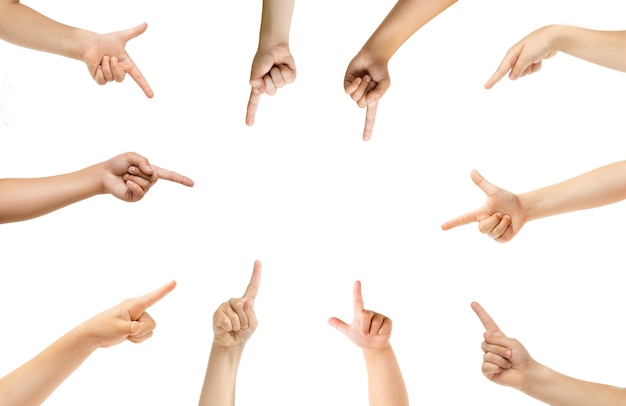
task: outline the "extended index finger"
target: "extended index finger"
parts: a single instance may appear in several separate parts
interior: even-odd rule
[[[504,336],[504,333],[500,329],[495,322],[487,312],[483,309],[481,305],[476,302],[472,302],[471,306],[474,311],[479,318],[485,328],[487,333],[494,335]]]
[[[169,293],[176,287],[176,281],[171,281],[159,288],[145,295],[138,297],[133,300],[134,309],[142,313],[144,311],[155,304],[159,301]]]
[[[148,98],[153,98],[154,94],[152,90],[147,81],[139,69],[134,64],[127,72],[140,87]]]
[[[517,58],[510,50],[505,56],[498,68],[484,86],[486,90],[491,88],[504,77],[507,73],[511,71],[515,64]]]
[[[247,106],[246,123],[248,126],[252,126],[254,124],[256,112],[261,98],[261,93],[256,87],[252,87],[248,104]]]
[[[151,165],[157,172],[159,179],[163,179],[169,181],[175,182],[189,187],[194,186],[194,181],[187,177],[176,172],[161,168],[154,165]]]
[[[261,280],[261,276],[262,266],[260,261],[256,260],[254,264],[253,271],[250,281],[244,294],[242,298],[252,298],[252,299],[256,298],[260,285]]]
[[[371,137],[373,130],[376,115],[378,104],[378,100],[375,100],[367,105],[366,112],[366,117],[364,130],[363,135],[363,140],[368,141]]]
[[[477,218],[477,211],[472,211],[459,216],[445,222],[441,226],[442,230],[448,230],[460,226],[469,224],[479,220]]]
[[[361,282],[359,281],[355,281],[353,291],[353,301],[354,313],[356,314],[360,313],[364,311],[364,304],[362,294],[361,286]]]

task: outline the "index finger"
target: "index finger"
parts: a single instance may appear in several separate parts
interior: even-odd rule
[[[366,117],[364,130],[363,135],[363,140],[368,141],[371,137],[374,125],[378,104],[378,100],[375,100],[367,105],[366,112]]]
[[[359,281],[355,281],[353,291],[353,301],[354,313],[356,314],[360,313],[364,311],[364,305],[361,288],[361,282]]]
[[[254,264],[253,271],[250,281],[244,294],[242,298],[250,298],[255,299],[259,289],[261,280],[261,276],[262,266],[260,261],[256,260]]]
[[[150,100],[154,95],[154,93],[148,82],[139,69],[133,62],[129,70],[126,71],[130,76],[139,86]]]
[[[145,295],[133,299],[133,304],[135,305],[135,309],[142,313],[148,308],[154,305],[169,293],[176,287],[176,281],[171,281],[159,288]]]
[[[261,92],[254,87],[252,87],[248,104],[247,106],[246,123],[248,126],[252,126],[254,124],[256,112],[261,98]]]
[[[189,187],[194,186],[194,181],[187,177],[176,172],[161,168],[154,165],[151,165],[157,172],[159,179],[163,179],[169,181],[175,182]]]
[[[505,336],[504,334],[497,325],[494,321],[484,309],[476,302],[472,302],[471,306],[474,311],[479,318],[485,328],[487,333],[494,335]]]
[[[485,89],[490,89],[508,73],[514,67],[517,57],[512,55],[509,51],[502,61],[498,68],[488,81],[484,84]]]
[[[445,222],[441,225],[442,230],[446,231],[447,230],[460,226],[469,224],[474,222],[478,220],[476,211],[472,211],[464,214],[452,219]]]

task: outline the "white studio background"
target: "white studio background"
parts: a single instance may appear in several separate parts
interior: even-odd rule
[[[152,86],[155,97],[149,101],[129,77],[121,84],[95,85],[83,63],[0,43],[1,72],[10,88],[1,101],[4,124],[0,133],[0,177],[37,177],[71,172],[128,151],[139,152],[157,165],[183,173],[197,182],[193,189],[160,181],[141,202],[130,204],[102,195],[29,222],[2,225],[0,376],[16,368],[74,326],[126,298],[144,294],[175,278],[179,287],[149,311],[159,324],[154,337],[139,346],[128,343],[98,351],[46,401],[48,405],[196,405],[212,340],[211,315],[221,302],[243,293],[256,258],[263,262],[263,282],[255,305],[260,324],[242,359],[237,386],[237,404],[367,405],[366,375],[360,351],[325,322],[331,315],[351,319],[353,281],[361,279],[366,307],[390,316],[395,321],[392,341],[404,374],[412,404],[451,405],[462,396],[465,404],[538,404],[519,392],[490,383],[480,374],[482,326],[469,307],[472,301],[480,302],[509,336],[518,338],[537,360],[570,376],[622,386],[626,332],[619,321],[626,306],[622,288],[624,204],[530,222],[512,242],[501,246],[478,232],[475,224],[443,233],[441,222],[482,205],[484,197],[468,176],[475,167],[489,180],[516,193],[532,190],[623,159],[625,75],[561,54],[546,62],[541,72],[515,82],[505,79],[489,92],[482,88],[510,46],[535,29],[554,22],[604,29],[624,29],[622,1],[526,1],[522,9],[517,3],[492,0],[460,1],[413,36],[396,54],[389,65],[393,85],[380,103],[374,134],[368,143],[361,141],[364,113],[342,90],[345,67],[394,4],[393,0],[296,1],[290,44],[298,69],[297,82],[262,100],[254,127],[244,125],[250,65],[257,43],[262,1],[177,5],[141,0],[100,4],[70,0],[24,2],[58,21],[100,32],[123,30],[147,20],[149,29],[126,47]]]

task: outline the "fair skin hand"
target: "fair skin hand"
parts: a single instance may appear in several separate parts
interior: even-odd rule
[[[27,220],[38,217],[85,199],[101,194],[110,194],[126,202],[136,202],[142,199],[159,178],[191,187],[195,184],[192,180],[180,174],[150,164],[147,159],[133,152],[129,152],[117,156],[109,160],[72,173],[48,177],[23,179],[0,179],[0,195],[4,196],[0,202],[0,224]]]
[[[399,0],[380,25],[349,64],[344,79],[344,91],[362,108],[366,108],[366,119],[363,134],[363,140],[367,141],[371,138],[378,106],[378,102],[390,86],[390,77],[387,66],[390,59],[405,41],[424,25],[447,8],[456,2],[456,0]]]
[[[199,406],[235,406],[235,387],[238,368],[245,345],[258,326],[258,322],[254,309],[254,304],[260,285],[262,267],[260,261],[255,261],[251,278],[243,296],[231,299],[221,304],[215,312],[213,318],[213,324],[214,338],[199,402]]]
[[[486,194],[487,200],[482,206],[477,209],[457,217],[446,222],[442,225],[442,230],[448,230],[463,225],[478,222],[479,231],[498,242],[508,242],[517,234],[528,219],[528,215],[525,210],[518,196],[510,192],[493,185],[483,178],[475,169],[471,174],[472,181]]]
[[[408,406],[408,395],[399,365],[389,341],[392,330],[392,321],[388,317],[370,310],[365,311],[360,282],[356,280],[353,290],[353,307],[354,315],[350,325],[336,317],[329,318],[328,323],[344,335],[361,349],[362,347],[368,373],[368,382],[369,402],[370,406],[383,406],[387,405],[402,406]]]
[[[0,0],[0,38],[15,45],[76,59],[84,62],[94,80],[101,85],[114,81],[121,82],[128,73],[149,98],[153,97],[153,92],[142,73],[125,50],[127,42],[143,33],[147,27],[146,23],[130,29],[106,34],[98,34],[59,23],[22,4],[17,0]]]
[[[258,49],[252,63],[250,79],[251,91],[246,114],[246,124],[250,126],[254,124],[257,110],[262,94],[272,95],[276,94],[277,90],[295,81],[296,75],[296,68],[294,59],[291,54],[289,47],[289,34],[294,4],[294,0],[264,0]]]
[[[499,242],[506,242],[511,240],[520,230],[526,222],[533,220],[574,211],[590,209],[618,202],[626,199],[626,190],[623,186],[626,181],[626,161],[620,161],[593,170],[560,183],[517,195],[500,188],[488,182],[476,171],[472,171],[472,180],[488,196],[485,204],[479,208],[450,220],[443,224],[441,229],[445,230],[475,222],[479,222],[479,231]]]
[[[151,337],[156,326],[155,320],[145,311],[155,304],[175,288],[177,282],[171,281],[157,290],[140,297],[125,300],[118,305],[97,315],[76,327],[51,345],[38,355],[0,380],[0,404],[6,406],[41,405],[59,385],[68,377],[98,348],[107,348],[125,341],[140,343]]]
[[[486,330],[481,347],[484,353],[482,367],[483,375],[492,381],[501,385],[513,387],[538,400],[553,406],[584,406],[607,405],[626,405],[626,390],[612,386],[580,380],[559,373],[535,361],[524,347],[518,340],[509,338],[504,334],[489,315],[478,303],[474,302],[470,305],[479,318]]]
[[[537,71],[541,69],[543,60],[550,58],[560,51],[575,57],[609,68],[626,72],[626,59],[623,55],[626,50],[626,31],[600,31],[562,25],[549,25],[534,31],[510,48],[496,71],[486,83],[485,88],[490,89],[507,74],[512,81]]]

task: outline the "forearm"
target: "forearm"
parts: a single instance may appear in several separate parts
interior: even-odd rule
[[[626,405],[626,390],[612,386],[584,381],[572,378],[552,370],[542,365],[538,365],[537,371],[528,377],[526,385],[521,391],[534,398],[553,406],[584,406],[607,405],[617,406]]]
[[[0,380],[0,405],[9,406],[38,405],[45,401],[56,388],[83,363],[96,348],[95,344],[91,343],[82,325],[77,327],[59,339],[38,355]]]
[[[528,220],[532,220],[578,210],[589,209],[613,203],[626,199],[626,161],[621,161],[591,171],[566,181],[530,192],[519,195],[519,199],[527,214]]]
[[[234,347],[223,347],[213,344],[210,355],[204,382],[200,397],[199,406],[234,406],[235,402],[235,387],[238,368],[244,347],[242,345]]]
[[[0,38],[16,45],[41,51],[48,52],[80,60],[86,51],[88,43],[93,41],[96,34],[88,31],[68,26],[57,22],[20,3],[16,0],[1,0],[0,5]]]
[[[363,51],[374,54],[378,58],[388,61],[404,42],[425,24],[457,1],[455,0],[399,0],[380,25],[368,40],[363,47]]]
[[[270,46],[279,44],[288,45],[289,39],[290,28],[294,5],[295,0],[264,0],[263,7],[260,33],[259,38],[259,48],[266,46]]]
[[[387,405],[402,406],[409,406],[408,395],[400,368],[392,348],[390,345],[386,348],[381,350],[364,349],[363,352],[366,364],[368,375],[368,384],[369,402],[370,406],[383,406]]]
[[[571,26],[555,25],[548,28],[552,30],[554,44],[557,50],[593,63],[613,69],[626,72],[626,31],[600,31]]]
[[[73,173],[49,177],[26,179],[0,179],[0,223],[4,223],[22,221],[38,217],[95,195],[103,193],[102,188],[102,164],[98,164]]]

